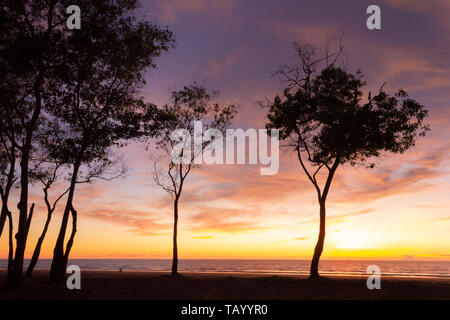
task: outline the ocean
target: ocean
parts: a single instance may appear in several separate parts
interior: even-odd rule
[[[319,270],[322,275],[357,276],[367,276],[367,266],[375,265],[380,268],[382,276],[424,278],[428,277],[450,279],[450,261],[396,261],[352,260],[321,260]],[[179,261],[179,272],[225,273],[251,273],[281,275],[307,275],[309,272],[310,260],[215,260],[185,259]],[[77,265],[83,270],[117,271],[121,269],[125,271],[170,271],[172,261],[168,259],[71,259],[68,265]],[[41,259],[35,269],[46,270],[50,269],[51,259]],[[0,269],[6,269],[8,260],[0,260]]]

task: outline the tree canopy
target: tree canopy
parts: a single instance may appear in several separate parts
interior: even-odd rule
[[[178,275],[178,257],[177,234],[179,201],[188,175],[196,164],[196,160],[201,157],[216,138],[204,139],[203,134],[203,129],[223,133],[229,126],[237,111],[236,105],[225,106],[211,101],[218,93],[194,83],[172,93],[172,102],[159,109],[150,127],[154,126],[158,128],[156,136],[156,144],[158,149],[163,151],[165,158],[164,170],[159,167],[156,160],[155,164],[154,179],[156,184],[172,196],[174,207],[173,255],[172,266],[172,275]],[[200,143],[191,144],[191,136]],[[183,130],[179,135],[176,130]],[[198,124],[202,132],[198,132]],[[181,148],[176,147],[181,144]],[[183,161],[178,161],[183,158]]]
[[[351,165],[366,163],[373,157],[378,157],[383,152],[402,153],[414,145],[416,135],[424,136],[429,127],[423,122],[428,113],[422,105],[408,97],[407,91],[399,90],[395,95],[390,95],[382,87],[375,96],[369,95],[367,101],[363,101],[363,88],[366,84],[361,73],[354,75],[336,67],[330,67],[325,69],[309,83],[296,89],[286,88],[282,97],[276,96],[271,105],[267,116],[269,120],[268,129],[280,129],[280,139],[289,141],[292,146],[306,152],[308,160],[317,165],[329,165],[334,159],[339,158],[341,164],[349,163]]]
[[[393,95],[386,92],[383,85],[375,96],[370,93],[364,99],[364,88],[366,84],[360,71],[353,74],[336,65],[343,54],[342,39],[338,38],[340,47],[334,52],[329,51],[329,41],[321,55],[314,46],[306,44],[293,44],[297,55],[297,63],[293,66],[283,66],[275,73],[281,76],[282,83],[286,85],[282,96],[278,95],[269,102],[266,129],[279,129],[280,139],[285,141],[287,146],[296,152],[301,167],[316,190],[320,209],[319,234],[311,265],[310,278],[319,278],[318,267],[320,257],[323,251],[325,236],[326,210],[326,202],[334,176],[339,166],[347,164],[354,166],[361,163],[372,169],[375,164],[371,161],[385,153],[402,153],[415,145],[416,137],[425,135],[429,128],[424,122],[428,112],[423,105],[410,98],[405,90],[400,89]],[[321,186],[318,176],[325,170],[325,182]]]

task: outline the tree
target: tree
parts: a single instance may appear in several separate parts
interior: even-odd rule
[[[145,82],[143,72],[155,66],[154,59],[173,45],[173,36],[169,30],[136,18],[133,13],[137,6],[137,1],[102,1],[102,2],[82,1],[80,5],[83,13],[83,27],[68,37],[66,51],[67,63],[62,74],[64,85],[56,95],[51,96],[52,106],[49,110],[49,117],[56,121],[49,121],[48,136],[52,137],[45,146],[49,156],[71,166],[70,184],[62,220],[54,250],[50,274],[51,281],[60,281],[64,279],[68,259],[76,231],[77,212],[73,204],[77,184],[87,176],[90,182],[93,178],[112,179],[109,169],[116,162],[110,158],[110,148],[124,146],[127,140],[137,137],[144,133],[140,125],[154,111],[154,106],[144,103],[138,92]],[[64,249],[64,244],[70,215],[72,219],[72,231]],[[83,168],[88,171],[83,173]]]
[[[287,86],[282,97],[277,95],[269,105],[267,129],[280,129],[280,139],[285,140],[288,147],[297,153],[298,160],[303,170],[316,191],[320,209],[320,223],[318,240],[313,255],[310,272],[310,278],[319,278],[318,266],[325,239],[326,202],[333,179],[338,167],[347,164],[352,166],[364,164],[371,168],[375,165],[369,161],[387,152],[402,153],[415,145],[416,137],[425,135],[429,128],[424,122],[427,112],[423,106],[409,97],[405,90],[399,90],[395,95],[387,94],[383,85],[374,97],[369,93],[367,100],[363,99],[363,89],[366,84],[361,73],[351,74],[334,65],[342,49],[330,54],[327,50],[323,56],[318,56],[312,46],[295,44],[300,64],[294,67],[282,67],[278,73]],[[319,177],[323,173],[325,180],[322,188]]]
[[[44,227],[38,239],[27,269],[26,273],[26,277],[30,277],[39,259],[41,248],[48,230],[51,220],[53,214],[59,201],[68,193],[69,189],[67,189],[58,195],[54,201],[49,200],[49,191],[52,187],[58,180],[60,177],[60,172],[63,165],[57,161],[54,162],[50,164],[46,164],[45,168],[37,168],[33,170],[31,174],[35,180],[40,181],[43,186],[44,200],[47,210],[47,217],[45,222]]]
[[[9,249],[8,254],[8,273],[12,272],[13,262],[13,224],[11,211],[9,210],[8,205],[11,190],[17,180],[16,171],[16,158],[17,160],[16,148],[14,144],[9,143],[7,138],[1,134],[1,128],[0,131],[0,195],[2,203],[0,218],[0,237],[1,237],[7,218],[9,228],[8,245]]]
[[[204,153],[225,130],[230,124],[236,112],[235,105],[223,106],[210,102],[217,92],[211,92],[195,83],[185,87],[181,90],[172,92],[172,103],[166,105],[160,109],[155,121],[159,130],[156,135],[156,146],[167,158],[167,168],[164,173],[155,160],[154,179],[156,184],[169,194],[173,201],[173,214],[174,218],[173,233],[173,256],[171,274],[174,276],[178,275],[178,247],[177,243],[179,208],[179,203],[186,179],[192,168],[196,166],[196,160],[202,157]],[[208,140],[198,135],[198,129],[212,133]],[[200,143],[191,145],[191,138],[200,139]]]
[[[8,277],[8,286],[14,286],[20,285],[29,224],[33,213],[28,207],[29,165],[33,149],[34,134],[39,125],[47,99],[60,85],[52,76],[64,62],[61,59],[63,26],[65,22],[65,12],[60,1],[53,0],[15,1],[4,0],[0,7],[0,56],[1,80],[0,99],[4,120],[1,128],[3,137],[7,137],[11,146],[15,148],[20,157],[19,183],[20,188],[18,228],[15,236],[16,244],[14,256]]]
[[[72,206],[76,180],[81,166],[89,163],[102,162],[103,156],[107,156],[106,148],[133,135],[137,130],[137,114],[146,112],[146,105],[135,97],[136,91],[144,82],[144,70],[155,66],[154,59],[173,45],[173,35],[169,30],[136,18],[134,12],[138,7],[138,0],[111,0],[101,1],[79,0],[40,0],[20,1],[4,0],[0,6],[0,84],[0,103],[4,112],[4,120],[0,129],[20,155],[20,191],[18,229],[16,235],[16,248],[11,270],[8,274],[8,285],[12,287],[20,285],[22,276],[24,255],[31,216],[28,201],[28,190],[30,182],[30,162],[36,147],[36,132],[51,120],[56,121],[56,126],[48,130],[48,148],[66,143],[65,147],[66,155],[59,153],[56,158],[73,164],[72,182],[55,251],[54,260],[59,280],[63,277],[65,270],[64,258],[70,250],[62,251],[69,214],[75,219],[76,212]],[[82,11],[83,27],[79,30],[69,30],[66,26],[67,17],[66,8],[75,3]],[[92,146],[95,134],[99,139],[97,148]]]
[[[14,144],[9,143],[8,138],[0,134],[0,193],[2,205],[0,216],[0,237],[1,237],[7,218],[10,213],[8,206],[8,203],[11,191],[12,188],[17,179],[16,172],[16,165],[17,153],[16,148]]]

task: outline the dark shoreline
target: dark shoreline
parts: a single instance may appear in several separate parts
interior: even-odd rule
[[[406,278],[382,277],[380,290],[369,290],[366,286],[366,277],[326,277],[317,281],[310,280],[305,276],[281,276],[254,274],[183,273],[181,277],[171,277],[168,273],[152,272],[125,271],[121,272],[115,271],[83,271],[81,278],[81,290],[68,290],[65,283],[55,284],[48,283],[48,271],[36,271],[32,279],[26,279],[22,288],[12,291],[5,290],[6,275],[5,271],[0,271],[0,299],[65,300],[99,300],[103,299],[112,300],[132,299],[145,300],[320,300],[328,299],[375,300],[395,299],[408,300],[427,299],[450,300],[450,279],[424,278],[417,279]]]

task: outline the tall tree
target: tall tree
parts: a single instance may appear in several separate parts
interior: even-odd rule
[[[59,201],[68,193],[69,189],[67,189],[60,193],[54,200],[50,200],[49,191],[61,177],[60,171],[62,171],[63,165],[57,161],[53,163],[45,163],[41,164],[31,172],[31,176],[42,184],[43,188],[44,200],[47,210],[47,217],[43,228],[36,244],[26,272],[26,276],[30,277],[39,259],[41,249],[51,221],[53,213],[54,212]]]
[[[21,282],[25,249],[32,212],[28,207],[29,165],[33,148],[34,134],[39,124],[48,96],[61,85],[53,80],[52,76],[64,62],[61,58],[63,26],[65,22],[65,8],[56,0],[46,1],[42,0],[22,1],[2,0],[0,7],[0,22],[2,31],[0,35],[0,49],[1,83],[0,97],[5,125],[2,126],[2,132],[20,154],[20,197],[18,205],[19,213],[15,252],[11,270],[8,274],[8,286],[17,286]]]
[[[159,129],[156,136],[157,149],[162,150],[166,158],[165,171],[160,168],[155,160],[154,180],[156,184],[169,193],[173,201],[173,256],[171,274],[174,276],[178,275],[178,246],[177,242],[179,209],[180,198],[188,175],[196,164],[195,163],[213,143],[229,126],[236,112],[235,105],[221,106],[211,101],[216,92],[210,92],[205,88],[194,84],[185,87],[181,90],[172,92],[172,103],[161,108],[156,119],[156,125]],[[217,133],[217,136],[211,135],[208,140],[199,135],[198,129]],[[200,142],[192,145],[191,138]]]
[[[2,204],[0,216],[0,236],[1,238],[7,218],[10,213],[8,206],[8,204],[12,188],[17,179],[16,167],[17,153],[15,145],[10,143],[7,137],[3,136],[0,128],[0,193]]]
[[[68,259],[75,235],[77,214],[73,204],[75,196],[76,186],[81,181],[83,167],[91,173],[87,175],[99,177],[105,172],[98,168],[106,168],[113,164],[109,151],[111,147],[124,145],[127,140],[144,133],[139,124],[154,111],[153,105],[146,104],[138,94],[140,88],[145,84],[144,75],[145,71],[155,66],[155,58],[173,45],[173,37],[170,31],[144,20],[140,20],[133,14],[139,3],[130,0],[116,1],[101,1],[103,2],[80,1],[79,4],[83,14],[82,27],[68,37],[66,51],[67,62],[63,73],[64,87],[60,88],[57,95],[52,96],[52,106],[49,110],[49,117],[54,117],[53,126],[48,126],[49,136],[54,137],[45,146],[51,157],[70,164],[72,169],[69,188],[60,228],[54,250],[50,274],[51,281],[59,281],[64,279]],[[68,227],[69,217],[72,217],[72,231],[64,249],[66,232]]]
[[[324,247],[326,215],[326,202],[334,176],[339,166],[364,164],[371,168],[375,165],[369,161],[386,153],[403,153],[415,144],[416,136],[424,136],[429,127],[423,122],[428,113],[423,106],[414,100],[409,98],[405,90],[400,90],[394,95],[388,94],[382,86],[374,97],[369,93],[367,100],[363,98],[363,89],[366,84],[361,73],[353,75],[334,65],[340,52],[333,54],[326,53],[322,56],[317,56],[317,51],[311,45],[296,45],[299,63],[293,67],[282,67],[279,73],[287,85],[282,97],[277,95],[269,105],[267,129],[280,129],[280,139],[285,140],[290,148],[296,152],[300,165],[316,191],[320,209],[319,214],[320,220],[319,233],[312,260],[310,272],[310,278],[319,278],[318,265]],[[324,177],[324,183],[321,187],[320,176]]]
[[[173,45],[173,34],[168,30],[136,18],[135,11],[138,7],[138,0],[109,0],[103,1],[75,0],[2,0],[0,7],[0,81],[0,100],[6,124],[0,128],[20,155],[20,169],[18,175],[20,182],[19,216],[15,252],[11,270],[8,274],[8,284],[13,287],[21,284],[24,256],[31,215],[28,200],[28,191],[30,180],[30,163],[36,142],[36,131],[49,119],[58,122],[59,127],[49,128],[49,146],[67,142],[64,163],[68,160],[72,161],[74,171],[72,185],[56,247],[54,260],[59,280],[65,269],[63,243],[69,214],[76,215],[72,203],[78,171],[82,163],[98,162],[106,147],[114,144],[136,129],[136,112],[144,113],[145,104],[135,97],[137,88],[144,83],[144,70],[154,66],[154,59]],[[71,5],[77,5],[81,8],[82,28],[78,30],[69,30],[66,25],[68,15],[65,10]],[[96,134],[99,140],[97,150],[91,144]],[[51,134],[64,134],[60,138]],[[133,113],[129,106],[135,106]]]
[[[11,211],[9,209],[8,204],[12,188],[17,180],[16,165],[16,161],[18,157],[15,145],[9,142],[8,137],[3,136],[0,128],[0,195],[2,203],[0,218],[0,238],[5,228],[6,221],[8,221],[9,232],[8,241],[8,245],[9,249],[8,254],[8,273],[12,271],[13,261],[13,224]],[[1,119],[0,123],[3,122]]]

